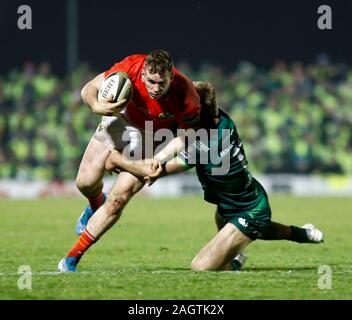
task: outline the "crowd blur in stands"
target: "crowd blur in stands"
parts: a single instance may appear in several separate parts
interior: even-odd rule
[[[218,103],[234,120],[244,143],[251,170],[255,173],[338,174],[352,174],[352,68],[343,64],[333,64],[324,58],[312,64],[275,62],[270,69],[260,69],[248,62],[242,62],[233,70],[224,70],[219,67],[205,63],[195,70],[185,63],[181,63],[176,66],[191,79],[196,80],[210,81],[217,90]],[[20,69],[14,69],[0,78],[0,178],[37,179],[57,180],[74,179],[82,156],[86,146],[100,120],[100,116],[92,113],[89,108],[82,103],[80,93],[82,86],[96,74],[87,64],[82,64],[64,78],[60,78],[52,72],[50,64],[44,63],[37,65],[28,62]]]

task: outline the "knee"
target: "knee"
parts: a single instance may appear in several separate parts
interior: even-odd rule
[[[85,181],[86,182],[84,178],[79,175],[76,178],[76,187],[81,191],[85,189],[86,189],[86,185]]]
[[[205,262],[199,259],[195,258],[191,263],[191,270],[194,271],[211,271],[211,267],[210,269]]]
[[[116,195],[109,195],[108,200],[107,198],[106,205],[107,213],[112,215],[116,215],[121,213],[123,209],[128,202],[129,198],[128,194],[118,194]]]
[[[93,189],[95,188],[97,183],[93,179],[92,180],[88,174],[86,175],[79,174],[76,178],[76,187],[84,194],[88,193]]]

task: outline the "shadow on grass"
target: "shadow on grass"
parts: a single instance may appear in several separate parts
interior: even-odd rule
[[[252,267],[244,268],[240,271],[247,272],[251,272],[274,271],[281,271],[285,272],[296,271],[304,271],[317,270],[317,266],[299,266],[295,267],[283,266],[273,267],[269,266],[267,267]],[[180,271],[193,273],[196,271],[193,271],[189,268],[172,268],[164,267],[159,269],[155,268],[146,268],[145,271],[154,272],[158,272],[162,273],[163,272],[167,273],[178,272]],[[216,273],[216,271],[213,272]]]
[[[190,271],[190,268],[182,267],[161,267],[159,268],[142,268],[146,271],[155,272],[168,272],[185,271]]]
[[[261,267],[256,267],[252,266],[254,267],[244,268],[243,271],[250,272],[269,271],[302,271],[317,270],[317,266],[279,266],[273,267],[275,266]]]
[[[288,272],[299,271],[306,271],[317,270],[317,266],[265,266],[261,267],[251,266],[249,267],[244,267],[241,271],[245,273],[265,272],[274,271]],[[142,267],[133,270],[133,272],[139,272],[156,273],[165,274],[169,273],[171,274],[180,272],[191,273],[196,272],[186,267],[150,267],[140,266]],[[216,274],[216,271],[212,272],[210,271],[206,273],[212,273]],[[121,269],[116,271],[121,273]],[[122,272],[126,272],[124,269]],[[229,270],[224,272],[230,272]]]

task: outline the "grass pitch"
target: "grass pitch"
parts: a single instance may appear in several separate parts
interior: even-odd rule
[[[57,264],[77,239],[74,230],[76,219],[86,204],[85,199],[50,199],[30,201],[0,200],[0,239],[0,299],[121,299],[125,300],[156,299],[170,300],[185,299],[229,299],[352,299],[351,254],[351,218],[352,198],[321,198],[278,196],[270,196],[274,221],[298,225],[310,222],[315,224],[325,232],[325,243],[317,245],[309,244],[298,244],[286,241],[257,241],[249,246],[246,252],[250,256],[242,272],[192,272],[189,268],[194,255],[215,235],[214,207],[196,196],[179,199],[153,199],[137,197],[126,207],[124,214],[115,226],[83,256],[77,273],[56,274]],[[29,266],[32,273],[30,290],[17,288],[22,276],[18,271],[21,265]],[[326,269],[321,269],[322,273],[318,273],[319,267],[326,265],[332,269],[331,289],[319,289],[319,277],[326,275]],[[320,283],[329,283],[320,278]],[[23,283],[29,285],[28,278]]]

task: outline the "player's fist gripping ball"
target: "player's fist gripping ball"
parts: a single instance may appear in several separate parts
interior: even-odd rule
[[[128,102],[132,96],[132,90],[133,88],[131,80],[129,78],[127,72],[117,72],[113,73],[106,78],[101,85],[98,95],[98,101],[118,102],[124,99]]]

